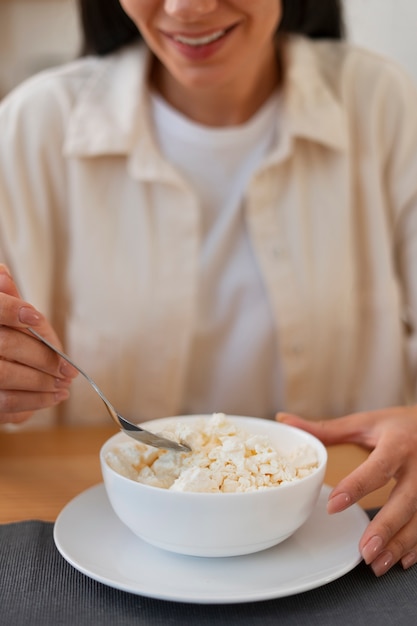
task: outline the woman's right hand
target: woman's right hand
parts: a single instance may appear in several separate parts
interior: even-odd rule
[[[25,421],[37,410],[53,406],[68,398],[71,382],[79,372],[25,330],[29,326],[33,327],[54,345],[62,347],[50,323],[31,305],[21,299],[17,288],[7,268],[0,263],[0,423],[19,423]]]

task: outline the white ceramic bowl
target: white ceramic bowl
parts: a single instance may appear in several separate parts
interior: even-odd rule
[[[270,547],[283,541],[291,535],[308,519],[314,508],[323,483],[327,460],[327,451],[319,440],[306,432],[271,420],[227,415],[227,419],[248,433],[267,435],[270,441],[286,454],[305,443],[317,450],[318,466],[312,474],[281,485],[262,490],[234,493],[202,493],[173,491],[143,484],[122,475],[113,470],[105,460],[107,453],[129,438],[121,432],[104,443],[100,452],[100,459],[104,483],[111,506],[121,521],[143,540],[160,548],[181,554],[210,557],[219,557],[241,555],[256,552]],[[155,420],[141,424],[145,429],[160,432],[173,421],[199,419],[203,416],[180,416]]]

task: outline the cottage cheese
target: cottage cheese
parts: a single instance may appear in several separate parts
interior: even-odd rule
[[[153,448],[131,440],[120,444],[107,454],[106,461],[117,472],[131,479],[148,485],[178,491],[205,492],[213,493],[224,492],[228,493],[251,491],[279,486],[283,483],[299,479],[315,471],[318,466],[318,459],[315,451],[311,446],[303,445],[285,455],[274,448],[268,437],[248,433],[234,425],[224,414],[215,414],[211,417],[198,420],[180,420],[161,433],[165,437],[186,443],[191,447],[192,453],[181,453]]]

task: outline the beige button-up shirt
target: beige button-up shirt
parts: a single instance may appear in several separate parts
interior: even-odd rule
[[[133,46],[105,58],[87,58],[39,75],[22,85],[0,105],[0,260],[10,267],[24,296],[48,316],[62,338],[67,351],[94,377],[123,415],[136,420],[181,413],[198,284],[199,230],[199,202],[160,153],[150,126],[146,77],[150,57],[145,47]],[[285,409],[311,418],[336,416],[353,411],[414,401],[417,389],[417,92],[412,82],[392,63],[342,43],[309,41],[295,37],[288,46],[288,69],[277,145],[260,167],[248,188],[245,206],[247,226],[267,290],[278,333],[285,402]],[[103,406],[84,380],[77,379],[70,400],[60,407],[61,420],[87,422],[108,420]]]

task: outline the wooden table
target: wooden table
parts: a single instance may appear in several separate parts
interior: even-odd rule
[[[16,432],[8,432],[0,431],[0,523],[34,519],[53,521],[66,503],[79,493],[102,480],[99,462],[99,450],[103,442],[117,432],[113,426],[98,427],[56,428],[48,430],[23,430]],[[366,452],[353,445],[329,447],[329,458],[326,482],[334,486],[339,480],[366,458]],[[382,505],[392,487],[391,485],[365,497],[361,502],[362,507],[369,508]]]

